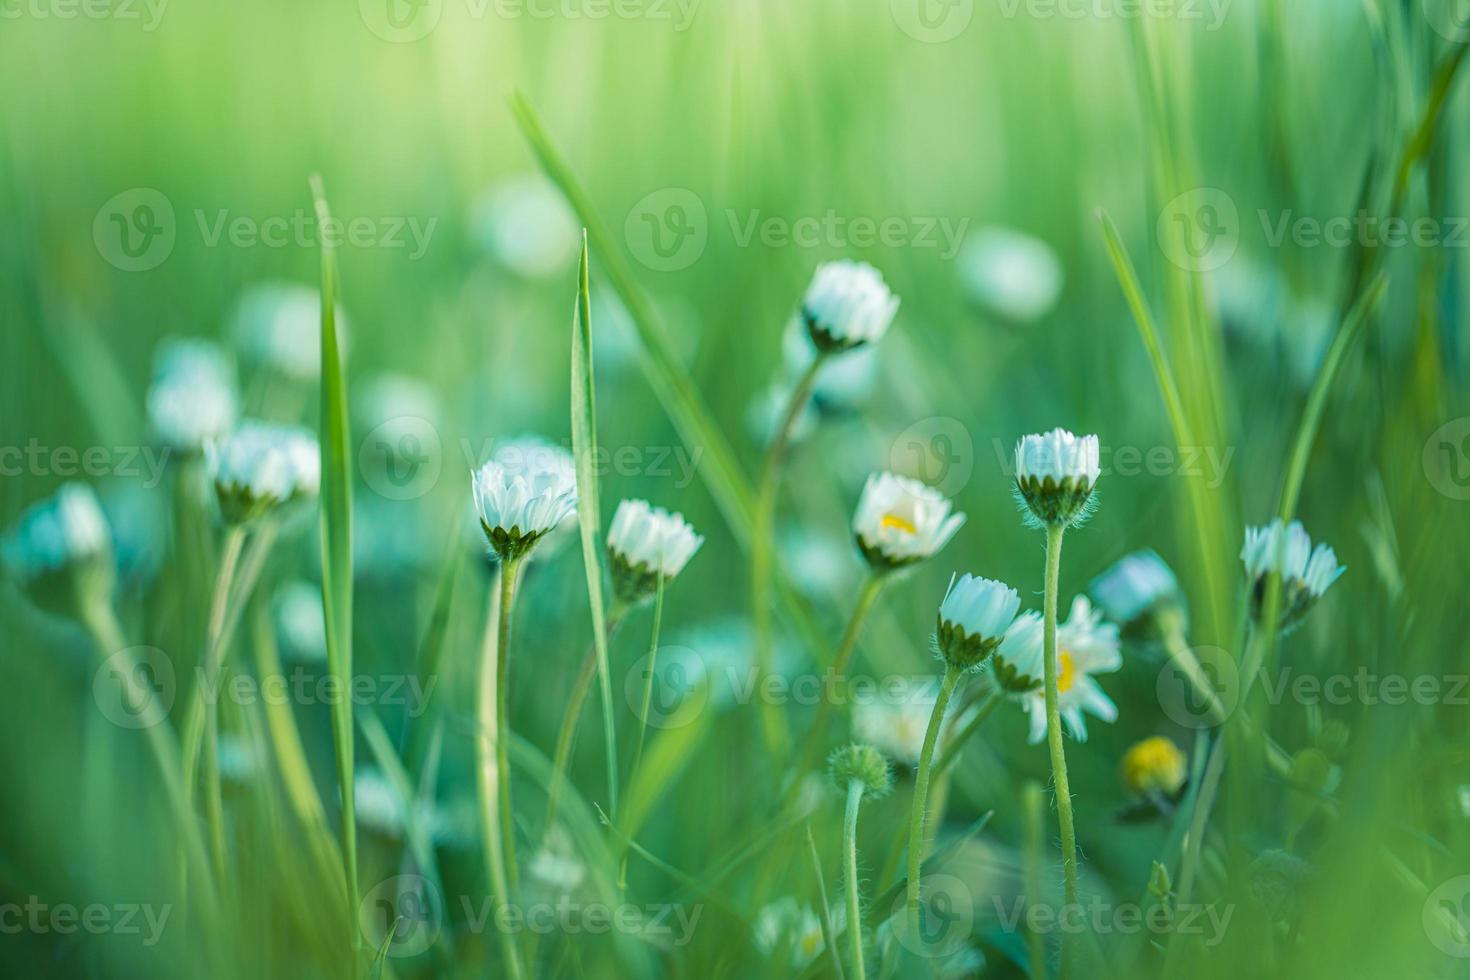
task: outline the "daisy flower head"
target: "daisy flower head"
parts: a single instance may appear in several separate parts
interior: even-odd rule
[[[234,425],[238,411],[233,364],[218,345],[202,339],[174,339],[163,343],[156,356],[152,381],[147,396],[146,408],[150,426],[167,447],[190,456],[200,454],[207,442],[223,435]]]
[[[630,499],[620,502],[610,526],[607,543],[615,589],[619,598],[631,604],[639,602],[653,594],[661,577],[666,584],[680,573],[704,540],[680,514],[654,507],[644,500]]]
[[[1021,601],[1016,590],[996,581],[977,577],[967,573],[952,580],[938,612],[936,634],[936,647],[947,664],[966,671],[976,670],[994,653],[1016,616]]]
[[[897,763],[912,769],[917,766],[928,723],[937,699],[937,691],[933,685],[914,685],[900,698],[877,698],[860,700],[853,706],[853,730],[856,738],[873,746]]]
[[[209,443],[206,448],[209,475],[221,513],[226,522],[233,525],[248,523],[285,504],[315,498],[320,488],[320,452],[315,438],[304,429],[246,419],[225,437]]]
[[[753,927],[754,944],[767,958],[783,948],[789,948],[792,967],[799,971],[813,962],[825,949],[825,940],[819,915],[809,907],[799,905],[793,897],[786,896],[762,908],[756,917]],[[834,932],[841,934],[846,928],[846,911],[839,904],[830,910]]]
[[[892,789],[892,775],[888,761],[878,749],[870,745],[853,743],[836,749],[828,758],[829,771],[834,784],[842,793],[846,793],[851,783],[856,782],[862,785],[864,798],[877,799],[886,795]]]
[[[1079,437],[1066,430],[1059,428],[1043,434],[1027,435],[1018,443],[1015,453],[1015,475],[1017,490],[1036,521],[1043,526],[1071,526],[1085,519],[1090,510],[1094,487],[1100,472],[1098,436],[1092,435]]]
[[[1057,628],[1057,684],[1059,710],[1068,731],[1079,741],[1087,739],[1086,713],[1111,723],[1117,716],[1117,707],[1094,679],[1094,675],[1117,671],[1122,664],[1118,626],[1105,621],[1101,612],[1094,609],[1087,597],[1079,595],[1074,600],[1068,619]],[[1044,691],[1037,689],[1022,697],[1022,704],[1030,717],[1030,740],[1034,745],[1046,735],[1047,727]]]
[[[1153,736],[1135,743],[1124,754],[1120,767],[1122,779],[1129,790],[1139,796],[1163,795],[1171,796],[1183,786],[1187,775],[1187,764],[1183,753],[1172,740],[1162,736]]]
[[[1043,680],[1044,626],[1042,616],[1034,611],[1024,611],[1017,616],[1006,631],[991,658],[990,665],[996,684],[1010,695],[1025,695],[1039,690]]]
[[[1122,558],[1093,580],[1088,590],[1110,621],[1120,624],[1124,633],[1147,634],[1162,634],[1171,629],[1186,629],[1188,622],[1187,610],[1179,583],[1172,569],[1153,550],[1140,550]]]
[[[112,535],[97,494],[86,484],[71,482],[62,485],[53,496],[38,502],[24,512],[6,536],[2,545],[5,569],[27,593],[42,606],[54,609],[66,608],[74,598],[73,587],[79,583],[98,597],[110,593],[114,576]]]
[[[303,384],[315,383],[321,375],[321,327],[322,299],[317,287],[293,282],[266,282],[250,287],[241,297],[234,312],[232,335],[239,350],[249,363],[268,369],[291,381]],[[345,314],[339,303],[336,309],[336,324],[341,340],[347,327]]]
[[[818,350],[825,353],[843,352],[879,340],[890,327],[899,306],[899,300],[886,285],[880,273],[867,263],[841,260],[819,265],[803,297],[801,312],[811,340]]]
[[[521,441],[498,448],[495,456],[472,474],[472,495],[482,528],[494,553],[503,561],[518,559],[528,553],[537,542],[561,525],[575,511],[578,499],[574,466],[569,455],[549,444],[534,444]]]
[[[1269,525],[1247,529],[1241,556],[1250,585],[1251,616],[1258,625],[1262,620],[1267,585],[1271,575],[1279,576],[1282,590],[1280,628],[1286,630],[1296,626],[1346,569],[1338,563],[1334,549],[1319,542],[1315,547],[1301,523],[1294,521],[1286,527],[1276,518]]]
[[[916,480],[889,472],[870,475],[863,489],[853,521],[855,535],[861,551],[874,571],[881,573],[905,567],[933,556],[951,540],[965,521],[964,513],[952,513],[952,503],[938,491]]]

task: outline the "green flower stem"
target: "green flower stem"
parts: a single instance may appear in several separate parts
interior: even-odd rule
[[[597,670],[597,651],[594,643],[589,646],[580,668],[561,721],[553,758],[553,771],[548,788],[548,801],[544,831],[549,834],[555,822],[563,784],[569,767],[571,750],[582,712]],[[625,603],[615,600],[609,611],[606,623],[606,640],[611,642],[629,609]]]
[[[908,834],[907,896],[906,903],[912,935],[919,935],[921,890],[921,870],[925,849],[925,814],[934,752],[949,702],[962,676],[962,671],[951,663],[946,668],[926,732],[916,771]]]
[[[968,741],[1005,699],[1005,692],[997,687],[985,699],[977,710],[975,715],[958,734],[951,738],[933,768],[932,778],[938,778],[944,775],[958,759],[964,746]]]
[[[818,374],[828,355],[818,351],[795,386],[763,459],[755,505],[751,557],[751,595],[757,665],[761,678],[772,673],[774,657],[773,628],[771,613],[774,554],[774,525],[781,471],[795,426],[811,395]],[[788,736],[783,715],[777,706],[767,699],[762,702],[761,715],[763,733],[769,750],[776,756],[784,755]]]
[[[496,902],[501,907],[509,907],[519,879],[515,861],[513,820],[510,811],[507,706],[506,690],[509,635],[518,559],[502,561],[500,569],[498,624],[495,634],[496,644],[492,651],[488,643],[491,633],[488,621],[478,697],[478,775],[487,870]],[[499,937],[506,974],[512,980],[520,980],[524,976],[519,948],[514,935],[506,934]]]
[[[215,699],[205,697],[205,687],[214,685],[220,657],[220,639],[225,623],[229,595],[245,542],[246,532],[242,526],[234,526],[227,534],[214,585],[206,631],[203,673],[195,686],[185,718],[183,750],[183,780],[187,798],[192,801],[198,769],[199,755],[207,720],[206,701]]]
[[[819,906],[818,915],[823,934],[825,951],[835,980],[846,980],[837,946],[837,934],[834,926],[820,858],[810,824],[806,828],[806,838],[818,895]]]
[[[664,601],[665,582],[661,570],[657,579],[653,617],[647,666],[645,668],[645,682],[639,717],[639,731],[633,763],[629,778],[630,783],[635,779],[642,762],[648,725],[648,717],[651,705]]]
[[[864,790],[862,781],[854,779],[849,781],[844,821],[844,851],[847,910],[847,928],[851,949],[851,968],[856,980],[864,980],[863,943],[862,922],[857,869],[856,846],[856,832],[859,808]]]
[[[1059,708],[1057,630],[1057,606],[1061,549],[1064,527],[1058,523],[1047,526],[1047,541],[1044,604],[1044,692],[1047,721],[1047,739],[1050,753],[1059,819],[1064,871],[1064,899],[1067,906],[1078,903],[1078,874],[1075,831]]]
[[[886,582],[886,576],[876,573],[869,576],[860,593],[831,666],[830,675],[834,681],[839,681],[844,677],[864,624]],[[824,697],[819,704],[816,717],[798,756],[797,773],[804,772],[816,763],[832,708],[832,697]],[[793,782],[792,795],[798,790],[798,780]]]

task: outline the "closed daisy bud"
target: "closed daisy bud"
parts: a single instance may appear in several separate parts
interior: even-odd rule
[[[1070,526],[1084,519],[1089,511],[1093,490],[1100,471],[1098,438],[1094,435],[1079,437],[1059,428],[1045,434],[1025,436],[1017,445],[1015,455],[1015,477],[1018,491],[1035,519],[1042,525]]]
[[[870,476],[865,484],[854,519],[854,530],[860,548],[872,568],[879,572],[891,571],[931,557],[949,542],[965,521],[964,513],[951,513],[952,503],[936,490],[916,480],[886,472]]]
[[[207,447],[210,474],[222,516],[230,524],[247,524],[285,503],[315,498],[320,488],[320,455],[316,441],[307,430],[247,420],[227,436]]]
[[[574,468],[566,466],[561,458],[540,451],[528,452],[497,452],[498,458],[488,461],[472,475],[472,493],[482,528],[495,554],[502,560],[515,560],[525,555],[542,538],[554,530],[575,511],[578,498]]]
[[[235,310],[232,332],[235,342],[245,359],[252,364],[269,369],[290,380],[304,384],[317,382],[321,372],[320,340],[322,301],[317,287],[289,282],[269,282],[253,286],[243,294]],[[336,312],[336,325],[339,332],[339,342],[345,342],[346,317],[339,303]]]
[[[1011,695],[1022,695],[1038,690],[1043,682],[1043,659],[1044,625],[1041,615],[1034,611],[1026,611],[1017,616],[1006,632],[991,659],[991,669],[997,685]]]
[[[953,579],[939,610],[935,644],[944,662],[962,670],[977,670],[993,653],[1015,618],[1020,602],[1018,592],[1002,583],[966,574],[957,579]]]
[[[37,503],[24,512],[3,541],[3,554],[6,570],[40,606],[56,611],[71,610],[79,588],[89,593],[89,598],[104,598],[111,590],[114,578],[112,536],[100,503],[91,487],[76,482],[63,484],[53,496]]]
[[[618,597],[629,604],[639,602],[653,593],[661,576],[666,584],[680,573],[704,541],[679,514],[652,507],[646,500],[623,500],[617,508],[608,534],[607,545],[611,561],[613,580]]]
[[[819,265],[803,298],[802,314],[812,341],[819,350],[828,353],[844,351],[879,340],[890,326],[899,305],[899,298],[893,295],[876,269],[865,263],[843,260]]]
[[[1241,555],[1251,587],[1251,617],[1260,624],[1268,579],[1273,574],[1280,576],[1282,590],[1280,628],[1286,630],[1298,624],[1345,570],[1338,562],[1334,550],[1320,542],[1315,548],[1301,523],[1294,521],[1287,527],[1278,518],[1266,526],[1248,529]]]
[[[1128,749],[1121,762],[1121,772],[1124,783],[1130,791],[1139,796],[1161,795],[1170,797],[1183,786],[1187,773],[1186,761],[1183,753],[1172,740],[1161,736],[1154,736],[1137,742]]]
[[[235,424],[238,410],[233,367],[221,349],[210,341],[190,339],[165,342],[156,357],[153,378],[147,397],[147,412],[150,425],[165,445],[181,453],[192,455],[200,453],[208,441],[221,437]]]
[[[1117,671],[1122,664],[1118,626],[1104,621],[1102,614],[1093,609],[1087,597],[1078,595],[1075,599],[1067,620],[1057,629],[1057,682],[1059,710],[1069,732],[1080,741],[1087,739],[1086,713],[1108,722],[1116,720],[1118,708],[1094,679],[1094,675]],[[1037,689],[1021,697],[1022,707],[1029,713],[1031,724],[1030,741],[1037,744],[1046,734],[1047,724],[1043,690]],[[1039,656],[1031,668],[1036,678],[1042,677],[1042,665]]]
[[[839,791],[846,792],[851,782],[856,781],[863,786],[863,795],[870,799],[881,798],[892,789],[892,777],[888,762],[881,752],[870,745],[853,743],[835,750],[829,757],[829,772]]]
[[[1111,566],[1094,580],[1088,590],[1109,619],[1119,624],[1125,633],[1141,635],[1161,635],[1170,630],[1187,629],[1187,611],[1177,578],[1167,564],[1152,550],[1142,550],[1126,556]]]

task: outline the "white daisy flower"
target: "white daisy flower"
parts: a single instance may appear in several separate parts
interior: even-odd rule
[[[489,189],[474,203],[471,224],[477,241],[493,259],[519,276],[530,278],[542,278],[567,268],[576,256],[580,242],[578,221],[560,194],[546,179],[538,175],[525,175],[509,179]]]
[[[493,458],[472,474],[472,494],[483,530],[496,554],[503,560],[517,559],[527,553],[536,542],[559,526],[576,511],[577,499],[575,466],[569,454],[547,443],[529,440],[517,440],[498,447]]]
[[[565,832],[559,827],[548,835],[546,840],[533,856],[528,869],[530,876],[555,894],[568,894],[576,891],[587,878],[587,868],[577,855]]]
[[[317,382],[321,373],[321,324],[322,302],[319,290],[314,286],[288,282],[267,282],[251,286],[241,297],[234,312],[232,332],[236,345],[250,363],[268,368],[293,381],[305,384]],[[339,303],[336,310],[336,323],[340,342],[344,342],[348,321]]]
[[[610,526],[606,545],[611,557],[614,583],[620,598],[628,602],[637,602],[653,593],[660,575],[666,584],[679,574],[704,541],[680,514],[653,507],[645,500],[631,499],[620,502]]]
[[[214,486],[221,513],[228,522],[235,524],[247,522],[286,502],[315,498],[320,488],[320,452],[315,438],[305,429],[246,420],[227,436],[206,446],[210,480]]]
[[[1258,624],[1262,616],[1267,580],[1272,573],[1279,575],[1282,583],[1281,629],[1296,626],[1344,571],[1331,547],[1320,543],[1314,547],[1301,522],[1295,521],[1285,527],[1278,517],[1267,526],[1248,528],[1241,556],[1248,577],[1251,581],[1251,614]]]
[[[217,344],[199,339],[165,341],[156,355],[153,378],[147,397],[147,413],[151,427],[167,446],[182,453],[195,454],[201,452],[208,441],[222,436],[234,425],[238,411],[233,365]]]
[[[1114,721],[1118,715],[1116,706],[1094,679],[1093,675],[1117,671],[1122,663],[1117,626],[1104,620],[1101,612],[1093,609],[1087,597],[1080,595],[1075,598],[1068,619],[1057,629],[1057,685],[1060,714],[1068,730],[1078,741],[1088,738],[1084,712],[1108,722]],[[1030,740],[1033,744],[1041,741],[1047,730],[1044,691],[1038,688],[1021,696],[1022,705],[1030,716]],[[1036,679],[1042,677],[1041,646],[1038,642],[1035,647],[1036,659],[1023,669]]]
[[[863,554],[875,571],[887,571],[929,558],[943,548],[965,522],[964,513],[951,513],[953,504],[938,491],[916,480],[889,472],[870,475],[863,489],[853,521],[854,532]]]
[[[890,290],[877,270],[865,263],[843,260],[819,265],[802,301],[802,315],[813,343],[824,352],[844,351],[879,340],[890,327],[899,305],[899,299]]]
[[[354,777],[353,788],[356,821],[361,826],[388,837],[399,837],[403,832],[406,814],[400,803],[399,796],[387,778],[378,769],[365,767],[359,769]]]
[[[957,578],[953,577],[939,610],[936,643],[943,659],[949,664],[965,670],[977,669],[993,653],[1014,620],[1021,601],[1016,590],[996,581],[977,577],[967,573]]]
[[[793,897],[786,896],[762,908],[756,917],[753,928],[755,946],[767,957],[784,947],[789,947],[792,967],[801,970],[812,962],[826,949],[820,918],[812,908],[800,905]],[[846,909],[837,905],[830,912],[834,932],[840,936],[846,928]]]
[[[1093,580],[1088,591],[1110,620],[1120,624],[1124,630],[1136,629],[1167,616],[1178,617],[1181,626],[1185,615],[1184,599],[1176,576],[1167,564],[1153,550],[1140,550],[1122,558]]]
[[[937,686],[930,683],[911,685],[896,699],[882,698],[855,703],[853,710],[853,731],[855,741],[869,743],[896,762],[910,768],[917,766],[930,717],[937,699]]]
[[[1059,428],[1044,434],[1026,436],[1018,443],[1015,453],[1015,477],[1018,490],[1037,521],[1045,525],[1070,525],[1085,517],[1100,470],[1098,437],[1094,435],[1079,437]]]
[[[973,303],[985,312],[1012,323],[1028,323],[1040,319],[1054,308],[1060,296],[1063,283],[1063,270],[1055,251],[1045,241],[1009,228],[988,227],[978,230],[970,236],[960,254],[957,265],[963,286]]]
[[[293,658],[304,662],[321,663],[326,662],[326,641],[322,592],[320,586],[304,580],[294,580],[281,586],[274,597],[272,605],[278,635],[285,652]]]
[[[98,497],[90,486],[75,481],[61,486],[53,496],[35,503],[22,514],[3,542],[4,565],[19,585],[45,604],[60,606],[68,604],[71,598],[68,588],[73,580],[85,579],[101,595],[110,590],[113,572],[112,535]]]

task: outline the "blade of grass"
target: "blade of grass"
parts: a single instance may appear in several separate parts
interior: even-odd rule
[[[322,373],[321,406],[321,574],[328,670],[342,690],[350,690],[352,674],[352,492],[349,459],[350,438],[346,381],[335,316],[337,283],[336,257],[330,236],[321,236],[321,351]],[[353,790],[354,770],[353,699],[343,697],[333,702],[331,715],[340,797],[343,868],[349,911],[358,901],[356,833]],[[331,219],[320,176],[314,174],[310,180],[318,226],[325,227]],[[356,975],[356,955],[362,944],[359,930],[353,929],[351,940]]]
[[[818,894],[819,908],[819,920],[824,940],[824,944],[831,966],[833,975],[839,980],[844,980],[844,974],[836,944],[836,932],[831,919],[831,912],[819,855],[809,823],[806,827],[806,838]]]
[[[584,228],[579,267],[578,288],[572,327],[571,358],[571,428],[579,503],[577,510],[593,629],[603,718],[610,810],[618,813],[618,762],[607,644],[607,619],[602,590],[603,574],[601,562],[599,489],[595,465],[597,450],[595,407],[596,402],[593,369],[587,234]]]

